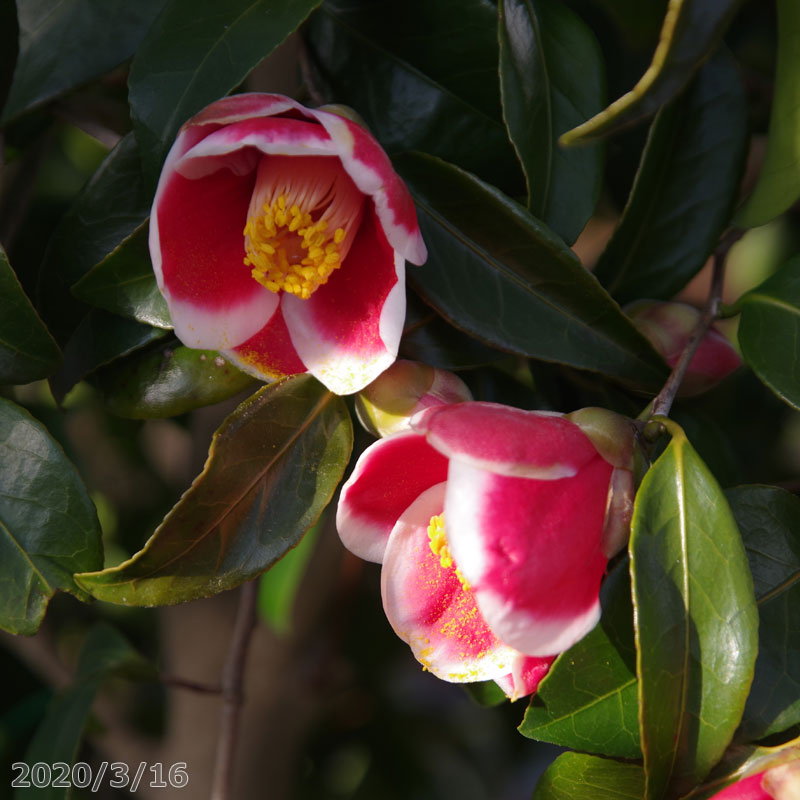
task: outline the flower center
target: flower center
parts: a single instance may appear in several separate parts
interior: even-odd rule
[[[434,515],[430,520],[428,528],[429,546],[434,555],[439,558],[440,564],[443,569],[454,569],[457,577],[465,591],[469,591],[471,587],[459,569],[455,565],[451,554],[448,547],[444,522],[444,514],[440,515]]]
[[[250,267],[252,277],[270,291],[277,293],[283,290],[306,300],[340,267],[348,252],[361,218],[364,197],[346,173],[337,157],[325,156],[265,156],[261,160],[243,234],[245,251],[244,264]]]

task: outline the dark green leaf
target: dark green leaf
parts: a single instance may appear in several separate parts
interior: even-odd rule
[[[414,149],[432,153],[466,168],[509,191],[522,190],[522,176],[502,120],[497,64],[496,7],[488,0],[328,0],[305,28],[313,56],[332,101],[346,103],[360,113],[384,147],[392,154]]]
[[[148,243],[149,224],[144,223],[105,258],[78,281],[72,288],[72,293],[84,302],[156,327],[171,329],[172,325],[166,302],[158,289],[150,258]]]
[[[603,152],[599,145],[575,149],[560,149],[557,140],[561,134],[602,109],[605,95],[604,66],[599,48],[590,30],[565,6],[553,0],[502,0],[499,7],[500,74],[504,115],[511,139],[522,163],[528,190],[528,207],[533,215],[543,220],[570,245],[575,240],[594,210],[601,186]]]
[[[83,0],[19,0],[20,52],[12,85],[2,119],[3,124],[32,107],[56,96],[108,71],[133,55],[152,21],[165,0],[105,0],[87,3]]]
[[[777,5],[777,60],[774,95],[766,151],[755,188],[737,213],[735,221],[741,227],[753,227],[765,224],[788,209],[800,196],[800,153],[797,148],[800,137],[800,82],[796,79],[800,71],[800,49],[797,44],[800,33],[800,5],[794,0],[778,0]]]
[[[79,576],[80,584],[96,598],[125,605],[152,605],[171,604],[216,594],[257,576],[297,544],[304,532],[313,525],[331,498],[347,465],[352,445],[352,427],[344,400],[329,393],[315,379],[303,374],[266,387],[241,404],[214,435],[206,467],[139,553],[118,567]]]
[[[564,144],[584,143],[605,135],[646,116],[653,114],[664,104],[677,95],[690,79],[696,69],[716,46],[736,12],[741,0],[670,0],[658,44],[651,65],[633,89],[611,104],[608,108],[561,137]]]
[[[759,635],[759,648],[753,683],[737,738],[743,741],[752,741],[784,730],[800,722],[800,630],[796,611],[800,603],[800,499],[784,490],[766,486],[742,486],[728,491],[727,496],[747,549],[760,614]]]
[[[0,316],[0,384],[21,384],[46,377],[59,363],[61,355],[58,347],[41,321],[8,262],[5,252],[0,244],[0,295],[3,299],[3,310]]]
[[[26,751],[25,760],[27,764],[43,763],[49,765],[61,763],[71,766],[77,756],[83,730],[96,693],[107,677],[118,674],[151,677],[155,675],[155,670],[115,629],[103,622],[91,629],[81,651],[74,682],[55,698]],[[49,784],[47,786],[23,788],[16,791],[14,800],[65,800],[70,790]],[[59,777],[55,771],[53,777]]]
[[[16,6],[14,0],[0,0],[0,113],[2,113],[10,88],[19,50],[19,33]]]
[[[619,225],[597,264],[594,274],[622,304],[643,297],[669,299],[702,268],[726,224],[737,192],[747,144],[747,106],[736,68],[727,52],[721,49],[701,70],[687,92],[659,112],[652,125],[633,188]]]
[[[95,509],[81,480],[72,465],[44,427],[21,408],[0,397],[0,554],[0,627],[13,633],[32,634],[38,629],[50,598],[59,588],[85,599],[86,595],[73,580],[73,573],[99,568],[102,563],[102,550],[100,529]]]
[[[111,413],[128,418],[153,418],[173,416],[226,399],[255,384],[257,380],[233,366],[215,351],[190,349],[171,339],[157,349],[122,360],[97,374],[95,382],[103,395],[106,406]]]
[[[630,764],[578,753],[567,752],[558,757],[548,768],[539,781],[533,796],[533,800],[600,800],[641,800],[644,789],[644,774],[641,766],[637,764]]]
[[[722,755],[740,720],[752,678],[757,646],[757,611],[747,559],[732,513],[719,486],[675,422],[665,421],[673,439],[644,477],[635,502],[630,546],[637,649],[641,735],[647,781],[646,800],[683,793],[703,779]]]
[[[572,252],[549,229],[500,192],[458,168],[426,155],[402,156],[396,163],[416,198],[421,229],[430,253],[426,265],[408,275],[425,299],[457,327],[500,348],[523,355],[603,372],[636,385],[653,387],[664,381],[665,369],[653,350]]]
[[[90,180],[62,219],[47,248],[40,276],[39,297],[41,312],[59,342],[64,343],[85,313],[85,306],[73,299],[69,288],[119,246],[122,241],[133,233],[148,216],[151,198],[143,187],[138,150],[133,135],[129,133],[113,150]]]
[[[797,343],[800,339],[800,258],[794,258],[763,283],[745,295],[741,300],[741,318],[738,330],[738,337],[744,360],[764,383],[783,400],[796,409],[800,409],[800,354],[797,349]]]
[[[223,4],[216,0],[167,0],[166,5],[135,55],[129,78],[129,97],[134,128],[148,182],[154,185],[164,159],[181,124],[210,103],[234,90],[255,66],[291,34],[321,0],[229,0]]]
[[[475,702],[484,707],[494,707],[505,703],[508,699],[503,691],[495,681],[481,681],[479,682],[462,684],[462,686],[467,693]]]
[[[50,379],[51,388],[57,400],[62,400],[74,385],[97,369],[164,337],[169,333],[165,330],[141,324],[133,320],[95,309],[85,316],[64,348],[64,358],[62,366]]]
[[[601,593],[603,612],[600,624],[577,644],[559,656],[533,696],[519,729],[522,734],[530,738],[570,747],[581,751],[625,758],[640,758],[634,636],[628,567],[626,563],[618,566],[607,579]]]

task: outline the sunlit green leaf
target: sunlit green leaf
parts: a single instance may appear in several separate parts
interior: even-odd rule
[[[665,421],[673,439],[645,476],[635,501],[630,548],[636,634],[641,736],[647,780],[646,800],[684,793],[705,777],[724,752],[740,720],[752,678],[756,652],[758,616],[746,554],[732,514],[720,488],[675,422]]]
[[[800,409],[800,354],[796,345],[800,338],[800,258],[793,258],[776,273],[741,299],[741,318],[738,330],[738,337],[744,360],[767,386],[786,402],[795,408]]]
[[[533,215],[543,220],[570,245],[574,241],[593,212],[601,186],[603,149],[598,145],[574,149],[559,148],[558,136],[601,110],[605,95],[604,67],[599,47],[592,33],[566,6],[552,0],[504,0],[499,5],[500,73],[504,115],[512,141],[523,165],[528,189],[528,207]]]
[[[695,70],[716,46],[736,12],[741,0],[670,0],[656,50],[651,65],[633,89],[615,101],[603,111],[561,137],[564,144],[585,143],[656,112],[660,107],[678,94],[692,76]]]
[[[144,223],[71,288],[75,296],[87,303],[152,326],[170,329],[172,325],[166,302],[158,289],[150,258],[148,243],[149,224]]]
[[[181,124],[210,103],[235,89],[252,69],[298,27],[320,0],[228,0],[224,3],[214,0],[167,0],[164,8],[137,51],[132,64],[129,80],[129,98],[134,128],[148,182],[154,184],[166,154]]]
[[[30,765],[41,763],[48,765],[65,764],[71,767],[77,757],[82,735],[95,695],[104,681],[112,675],[129,675],[145,678],[155,677],[155,668],[130,645],[122,635],[106,623],[100,623],[91,629],[81,650],[74,681],[55,698],[38,728],[25,754],[25,762]],[[15,800],[65,800],[69,795],[69,776],[59,775],[64,767],[54,767],[51,775],[55,778],[44,786],[31,786],[15,791]]]
[[[498,75],[497,8],[490,0],[328,0],[310,20],[305,30],[313,55],[313,62],[331,101],[349,104],[359,112],[384,147],[392,154],[414,149],[439,156],[477,174],[508,191],[523,191],[523,178],[502,119]]]
[[[421,229],[430,253],[426,265],[409,274],[409,280],[446,319],[466,332],[507,351],[606,373],[641,386],[660,384],[666,371],[652,349],[591,275],[557,236],[512,200],[468,173],[432,157],[409,154],[396,162],[416,198]]]
[[[800,71],[800,49],[797,44],[800,36],[800,5],[794,0],[777,0],[777,57],[775,85],[766,151],[755,188],[736,215],[736,224],[743,227],[753,227],[765,224],[788,209],[800,196],[800,82],[796,79]]]
[[[173,416],[226,399],[257,383],[256,379],[236,368],[215,351],[190,349],[171,339],[158,347],[122,360],[99,372],[93,382],[101,391],[106,408],[113,414],[131,418],[157,418]]]
[[[567,752],[558,757],[548,768],[539,780],[532,800],[576,800],[584,798],[594,800],[641,800],[644,789],[644,774],[641,765],[620,762],[580,753]]]
[[[627,758],[640,758],[635,653],[628,563],[617,566],[604,584],[601,596],[603,611],[601,622],[582,640],[559,656],[533,696],[519,729],[522,734],[530,738],[570,747],[580,751]]]
[[[59,362],[61,355],[58,347],[31,304],[10,265],[3,249],[0,244],[0,296],[3,300],[3,310],[0,316],[0,384],[20,384],[43,378],[50,374]]]
[[[96,598],[125,605],[156,605],[177,603],[215,594],[256,577],[295,545],[329,502],[347,465],[352,445],[352,423],[343,400],[326,391],[316,380],[304,374],[267,386],[245,401],[223,424],[214,436],[205,469],[160,525],[143,549],[118,567],[79,575],[80,584]]]
[[[56,96],[108,71],[133,55],[152,21],[165,0],[103,0],[99,3],[82,0],[17,0],[20,32],[20,53],[2,122],[6,122],[32,107]]]
[[[748,553],[760,615],[758,652],[753,683],[737,738],[745,742],[760,739],[800,723],[800,629],[796,611],[800,602],[800,499],[785,490],[767,486],[741,486],[726,492]]]
[[[57,590],[70,592],[85,600],[86,594],[73,580],[73,573],[98,568],[102,563],[101,533],[95,509],[79,476],[58,445],[43,426],[25,411],[7,400],[0,398],[0,627],[13,633],[32,634],[38,629],[50,599]]]
[[[623,304],[642,297],[669,299],[699,271],[714,248],[727,222],[738,188],[748,138],[746,101],[736,68],[727,52],[721,49],[701,70],[687,91],[659,112],[652,125],[633,188],[620,223],[594,269],[598,279]]]

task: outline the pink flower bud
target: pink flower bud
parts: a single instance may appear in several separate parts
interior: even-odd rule
[[[795,748],[791,748],[777,756],[768,768],[738,780],[713,796],[710,800],[800,800],[800,762]]]
[[[635,325],[672,368],[676,365],[701,317],[701,313],[697,308],[681,303],[644,300],[630,305],[624,310]],[[741,365],[741,358],[731,343],[722,333],[712,326],[707,332],[693,356],[679,391],[679,396],[690,396],[702,393],[712,388]]]
[[[410,430],[410,418],[422,410],[437,405],[457,403],[473,399],[470,391],[464,382],[451,372],[408,360],[399,360],[356,396],[355,406],[359,420],[367,431],[378,437],[384,437],[403,430]]]

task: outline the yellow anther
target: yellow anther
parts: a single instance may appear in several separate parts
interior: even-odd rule
[[[334,234],[334,238],[333,240],[336,245],[340,244],[344,240],[345,236],[345,232],[343,228],[337,228]]]

